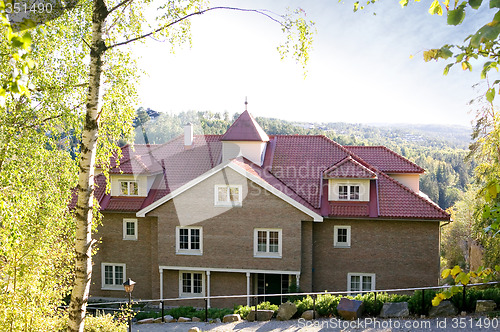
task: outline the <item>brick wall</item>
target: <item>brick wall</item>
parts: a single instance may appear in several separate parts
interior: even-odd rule
[[[437,285],[439,274],[439,223],[434,221],[388,221],[376,220],[372,221],[356,220],[326,220],[322,223],[314,223],[314,291],[340,291],[347,290],[347,273],[376,273],[376,289],[383,289],[428,286]],[[351,248],[333,248],[334,225],[340,225],[351,226]]]
[[[101,290],[101,262],[126,264],[126,277],[138,282],[133,292],[134,298],[152,298],[152,282],[151,273],[158,275],[158,265],[152,261],[152,251],[155,247],[151,240],[157,235],[151,231],[156,229],[156,222],[155,218],[138,218],[138,240],[123,240],[123,218],[135,218],[135,214],[131,213],[104,213],[102,225],[98,227],[98,231],[93,237],[101,241],[96,246],[97,250],[93,258],[93,266],[92,283],[90,291],[91,296],[98,297],[111,297],[116,298],[127,297],[123,288],[119,290]]]
[[[250,182],[244,177],[230,169],[216,174],[149,213],[148,216],[158,216],[158,245],[159,249],[158,260],[160,265],[171,266],[205,267],[220,268],[301,271],[301,220],[312,220],[312,218],[270,193]],[[254,228],[275,228],[282,229],[282,258],[254,258]],[[191,255],[177,255],[175,249],[176,226],[203,226],[203,255],[199,256]],[[231,208],[214,206],[214,185],[228,183],[234,185],[239,184],[243,186],[244,198],[242,206]]]

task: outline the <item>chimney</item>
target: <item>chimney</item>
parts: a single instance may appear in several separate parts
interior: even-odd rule
[[[193,127],[191,123],[189,123],[184,126],[184,146],[186,150],[192,148],[194,142],[193,133]]]

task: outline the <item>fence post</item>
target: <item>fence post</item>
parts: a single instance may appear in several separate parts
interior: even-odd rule
[[[255,297],[255,321],[258,321],[258,297]]]
[[[205,300],[205,322],[208,322],[208,300],[207,298],[203,299]]]
[[[462,307],[462,311],[466,311],[466,285],[463,285],[463,290]]]
[[[162,320],[161,320],[163,324],[165,322],[164,317],[164,302],[162,299],[161,304],[161,312]]]
[[[377,304],[377,292],[375,292],[374,295],[374,301],[376,307]]]
[[[422,293],[421,308],[421,315],[425,315],[425,310],[424,305],[425,307],[425,291],[426,290],[422,289]]]
[[[315,311],[315,306],[316,294],[313,294],[313,319],[317,318],[315,316],[316,309]]]

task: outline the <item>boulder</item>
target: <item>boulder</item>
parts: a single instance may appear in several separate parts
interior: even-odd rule
[[[344,319],[347,320],[355,320],[361,317],[363,311],[364,305],[363,307],[363,302],[358,300],[351,300],[344,297],[342,297],[337,307],[338,314]]]
[[[268,321],[272,318],[274,314],[274,310],[258,310],[257,312],[253,310],[248,314],[246,319],[250,322],[257,321]]]
[[[291,319],[293,315],[297,312],[297,309],[295,304],[290,302],[285,302],[287,303],[282,303],[279,307],[276,319],[282,321]]]
[[[449,301],[443,301],[437,306],[432,306],[432,307],[429,312],[429,317],[452,316],[453,316],[457,315],[458,311],[458,309]]]
[[[238,314],[228,314],[230,315],[225,315],[223,318],[223,323],[227,323],[231,322],[240,321],[241,319],[240,315]]]
[[[190,332],[200,332],[201,330],[197,327],[192,327],[187,331]]]
[[[496,305],[495,301],[491,300],[477,300],[475,312],[487,312],[494,311],[496,307]]]
[[[191,322],[191,318],[183,317],[179,317],[177,320],[177,322]]]
[[[209,319],[209,323],[212,324],[216,324],[221,323],[221,322],[220,318],[215,318],[217,319]]]
[[[154,319],[153,323],[162,323],[162,317],[157,317],[159,318]]]
[[[197,317],[192,317],[192,322],[201,322],[201,319]]]
[[[144,319],[137,321],[137,324],[149,324],[154,323],[154,318],[146,318],[148,319]]]
[[[169,315],[165,315],[164,317],[164,321],[167,323],[176,322],[176,320],[173,316]]]
[[[312,320],[319,317],[317,313],[318,312],[316,312],[312,310],[308,310],[304,312],[303,313],[301,316],[302,319],[308,320]]]
[[[409,316],[409,312],[408,303],[406,302],[400,302],[398,303],[384,303],[380,315],[381,318],[388,318],[392,317],[397,318],[402,318],[407,317]]]

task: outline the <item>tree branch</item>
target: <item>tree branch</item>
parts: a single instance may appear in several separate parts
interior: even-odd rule
[[[125,0],[119,3],[115,6],[112,8],[108,10],[108,15],[123,5],[129,2],[131,2],[134,0]]]
[[[143,39],[163,30],[169,28],[169,27],[187,19],[194,16],[199,15],[206,13],[210,11],[219,10],[231,10],[245,12],[251,12],[256,13],[262,15],[279,24],[283,26],[285,25],[279,20],[270,15],[271,12],[263,10],[233,7],[219,6],[215,7],[209,8],[191,13],[183,17],[177,19],[161,27],[146,34],[145,34],[110,46],[106,48],[109,49],[127,44]]]

